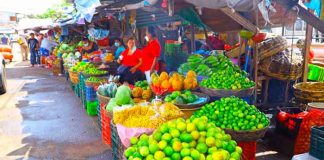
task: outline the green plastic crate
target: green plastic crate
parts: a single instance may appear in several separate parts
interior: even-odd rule
[[[316,65],[310,64],[308,66],[309,69],[308,74],[308,78],[309,80],[323,82],[324,80],[324,68]]]
[[[90,116],[96,116],[97,115],[97,111],[98,101],[86,101],[87,110],[86,108],[87,112],[87,114]]]

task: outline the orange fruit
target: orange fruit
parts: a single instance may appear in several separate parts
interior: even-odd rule
[[[161,87],[161,88],[166,89],[170,88],[171,85],[168,80],[164,80],[163,82],[162,80]]]
[[[190,70],[189,70],[187,74],[187,77],[190,78],[196,78],[196,73],[194,71]]]
[[[172,86],[173,90],[177,91],[181,91],[183,86],[183,81],[182,83],[180,79],[173,79],[172,84]]]
[[[169,75],[165,72],[163,72],[159,75],[161,76],[159,77],[161,81],[164,81],[169,79]]]

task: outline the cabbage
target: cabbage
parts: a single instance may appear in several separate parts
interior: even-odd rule
[[[117,90],[115,97],[116,101],[116,104],[120,106],[123,105],[132,103],[131,102],[131,91],[129,87],[125,85],[121,85],[123,86],[118,87]]]

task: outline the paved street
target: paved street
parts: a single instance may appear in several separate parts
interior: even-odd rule
[[[66,80],[62,77],[53,76],[49,75],[50,71],[47,69],[37,67],[31,68],[27,62],[19,62],[19,59],[7,66],[8,92],[0,97],[0,160],[19,159],[99,159],[111,159],[111,151],[109,147],[103,143],[99,129],[97,125],[97,117],[89,117],[81,106],[80,100],[75,96]]]

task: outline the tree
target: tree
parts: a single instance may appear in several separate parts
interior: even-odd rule
[[[54,20],[55,21],[62,19],[67,18],[68,15],[64,12],[64,8],[68,7],[72,7],[74,5],[70,3],[65,2],[67,1],[65,0],[60,4],[58,4],[54,5],[46,10],[44,13],[35,15],[29,15],[30,18],[46,19],[50,18]]]

